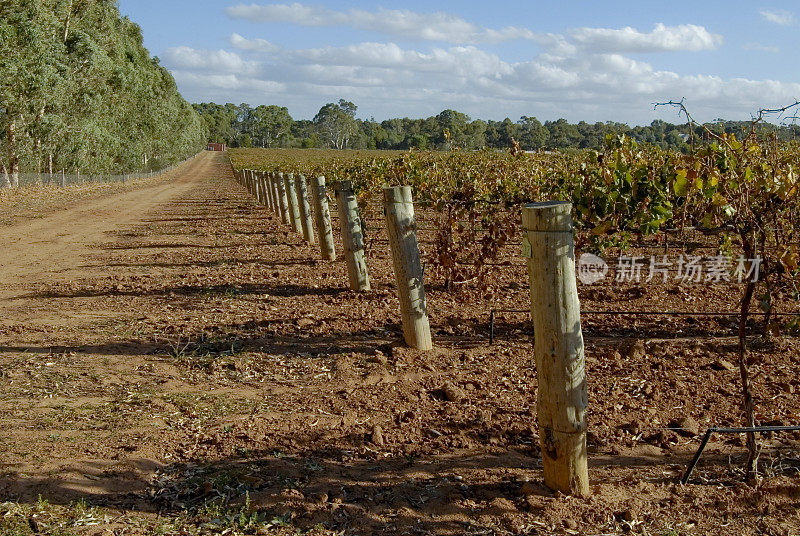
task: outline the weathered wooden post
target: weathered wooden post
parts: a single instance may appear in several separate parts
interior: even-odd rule
[[[296,188],[296,194],[298,198],[298,205],[303,237],[310,244],[316,244],[315,239],[312,219],[311,208],[308,201],[308,192],[306,179],[304,175],[299,175],[295,180]]]
[[[261,204],[267,207],[269,203],[269,200],[266,188],[265,172],[261,171],[258,174],[258,178],[259,192],[260,200]]]
[[[534,329],[534,350],[538,381],[538,418],[545,484],[550,488],[568,494],[585,496],[590,493],[588,475],[586,436],[586,414],[588,403],[584,356],[584,346],[580,322],[580,308],[577,292],[571,203],[556,201],[524,205],[522,215],[524,233],[523,252],[527,258],[530,285],[531,307]]]
[[[295,180],[292,174],[287,174],[284,179],[289,208],[289,219],[293,230],[298,234],[302,233],[302,228],[300,218],[296,189],[294,185]]]
[[[276,179],[276,184],[279,196],[280,212],[281,219],[283,224],[289,224],[290,221],[288,203],[288,197],[286,191],[283,173],[279,173]]]
[[[264,171],[257,171],[257,178],[259,194],[259,203],[265,206],[269,203],[268,202],[266,192],[264,185]]]
[[[269,184],[268,184],[273,200],[273,204],[272,208],[274,213],[280,217],[280,204],[276,181],[276,172],[271,172],[268,177]]]
[[[424,286],[424,275],[419,252],[411,186],[406,186],[384,188],[384,206],[387,227],[400,303],[404,339],[410,347],[425,351],[433,349],[430,328],[426,305]]]
[[[263,177],[264,185],[266,191],[267,197],[267,205],[270,210],[274,212],[275,206],[273,192],[271,179],[272,175],[272,172],[265,172]]]
[[[352,185],[350,181],[340,181],[335,187],[335,192],[339,214],[343,246],[349,281],[350,289],[356,291],[367,291],[371,289],[365,258],[363,233],[361,227],[356,198],[352,190]]]
[[[311,193],[315,223],[319,240],[322,259],[329,261],[335,261],[336,257],[331,220],[326,191],[325,177],[319,176],[311,179]]]
[[[279,216],[281,216],[282,212],[281,198],[278,186],[279,180],[277,171],[272,176],[272,186],[275,198],[275,213]]]

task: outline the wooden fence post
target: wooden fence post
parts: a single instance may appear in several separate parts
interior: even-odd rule
[[[333,237],[331,220],[326,191],[325,178],[322,176],[318,176],[311,179],[311,194],[316,227],[320,246],[322,259],[329,261],[336,261],[335,247]]]
[[[534,328],[534,350],[538,381],[538,418],[545,484],[550,488],[568,494],[587,496],[590,492],[589,488],[586,437],[586,413],[588,402],[584,356],[584,347],[580,321],[580,307],[577,293],[571,203],[556,201],[524,205],[522,215],[524,235],[523,252],[527,258],[531,301],[531,312]]]
[[[268,193],[266,189],[266,183],[265,172],[260,171],[258,175],[259,189],[261,200],[261,204],[268,208],[269,205],[269,198]]]
[[[282,207],[279,186],[280,178],[278,172],[274,173],[272,178],[274,194],[275,194],[276,205],[275,209],[276,213],[281,218],[283,213]]]
[[[335,185],[335,191],[340,221],[343,246],[349,281],[350,289],[356,291],[367,291],[371,288],[365,259],[364,244],[364,239],[359,218],[357,201],[352,189],[351,181],[341,181]]]
[[[307,182],[305,176],[301,174],[295,179],[296,185],[296,192],[298,199],[298,205],[303,237],[310,244],[316,244],[315,240],[312,217],[311,210],[308,200]]]
[[[296,189],[294,185],[295,180],[292,174],[287,174],[284,179],[289,208],[289,219],[293,230],[298,234],[302,233],[302,229],[300,221],[300,217]]]
[[[263,177],[265,190],[267,195],[267,204],[269,209],[274,212],[275,208],[274,198],[271,179],[272,172],[265,172]]]
[[[400,303],[404,339],[410,347],[425,351],[433,349],[430,328],[426,305],[424,286],[424,275],[419,252],[411,187],[407,186],[384,188],[384,206],[387,227]]]
[[[269,184],[268,184],[270,192],[272,192],[272,210],[279,218],[281,214],[281,204],[280,197],[278,194],[278,183],[274,181],[276,173],[274,171],[269,174]]]
[[[279,173],[276,179],[276,185],[279,193],[280,211],[281,219],[283,224],[289,224],[290,221],[289,216],[288,201],[288,197],[286,191],[283,173]]]

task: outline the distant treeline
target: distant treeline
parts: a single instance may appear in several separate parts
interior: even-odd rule
[[[140,27],[121,16],[114,0],[1,0],[0,5],[0,171],[0,185],[14,182],[19,171],[44,172],[59,170],[91,172],[131,172],[158,168],[189,156],[202,148],[208,136],[204,123],[178,92],[173,78],[143,46]]]
[[[233,147],[276,147],[386,149],[398,150],[463,148],[470,149],[511,147],[514,139],[522,150],[582,148],[601,149],[608,134],[625,134],[640,142],[646,142],[666,149],[687,150],[690,130],[686,124],[675,125],[657,119],[647,126],[631,127],[624,123],[606,122],[572,124],[563,119],[541,122],[536,118],[524,116],[515,122],[507,118],[501,121],[473,120],[465,114],[449,109],[426,119],[389,119],[381,122],[357,119],[355,115],[357,108],[352,102],[341,101],[324,105],[313,120],[293,120],[286,107],[204,103],[193,105],[206,122],[211,141],[224,142]],[[713,131],[734,133],[740,138],[752,127],[748,121],[720,121],[710,124]],[[758,127],[774,132],[782,139],[794,139],[800,135],[798,126],[781,127],[765,123]],[[703,137],[699,128],[695,135]]]

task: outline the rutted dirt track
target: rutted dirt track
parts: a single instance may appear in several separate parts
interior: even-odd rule
[[[387,255],[376,251],[370,259],[375,291],[362,295],[347,292],[343,262],[328,264],[234,183],[224,154],[204,154],[167,177],[85,198],[43,217],[4,227],[0,266],[0,489],[3,499],[31,506],[39,496],[57,507],[82,498],[110,513],[99,525],[71,523],[72,533],[216,533],[230,528],[252,533],[300,529],[365,534],[589,534],[635,532],[646,534],[797,534],[799,529],[798,434],[767,439],[764,456],[771,464],[769,478],[756,490],[737,483],[743,445],[739,438],[721,438],[711,443],[694,483],[683,488],[675,482],[698,443],[696,428],[739,421],[733,341],[704,339],[674,342],[643,336],[640,340],[608,341],[609,326],[588,325],[587,361],[590,377],[592,499],[554,496],[542,486],[535,421],[535,372],[524,321],[507,321],[499,327],[500,342],[488,347],[485,309],[433,286],[428,293],[437,350],[420,355],[400,345],[399,314]],[[787,423],[798,420],[797,380],[798,348],[790,339],[759,346],[759,407],[765,416]],[[6,509],[5,520],[18,520],[33,533],[39,521],[58,524],[55,514],[40,513],[37,521]],[[525,290],[508,279],[498,282],[511,306],[525,304]],[[720,326],[694,326],[693,332],[713,334]],[[685,430],[666,429],[677,420]]]
[[[173,180],[164,181],[148,187],[85,202],[71,208],[66,208],[45,217],[13,226],[4,230],[3,251],[0,260],[0,287],[3,291],[2,297],[6,298],[20,288],[20,282],[44,282],[48,274],[61,274],[66,277],[80,277],[83,260],[88,248],[106,239],[108,234],[118,230],[121,226],[140,221],[143,215],[196,187],[198,178],[212,173],[213,161],[205,155],[184,165]]]

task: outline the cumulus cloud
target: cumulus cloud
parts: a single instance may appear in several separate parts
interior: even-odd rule
[[[696,25],[667,26],[659,23],[650,33],[642,33],[631,27],[619,29],[593,28],[582,28],[571,31],[570,36],[579,44],[586,48],[595,52],[614,52],[621,53],[644,52],[690,51],[714,50],[720,46],[723,40],[722,36],[710,33],[706,28]]]
[[[537,34],[521,28],[488,29],[448,14],[425,15],[405,10],[337,11],[297,4],[241,4],[228,9],[229,16],[256,21],[277,21],[310,26],[349,26],[399,37],[394,42],[376,41],[312,48],[287,48],[261,38],[232,34],[228,40],[233,51],[169,48],[163,60],[189,98],[286,105],[303,116],[311,118],[322,103],[346,97],[375,116],[427,116],[452,107],[476,117],[495,118],[537,115],[543,118],[565,117],[571,120],[616,120],[647,123],[654,117],[651,102],[686,97],[696,117],[747,117],[753,110],[785,104],[800,94],[800,84],[770,80],[728,79],[708,74],[689,75],[659,68],[655,64],[630,55],[638,53],[710,51],[720,47],[723,38],[698,25],[655,25],[650,31],[631,28],[580,28],[562,33]],[[480,45],[522,38],[537,44],[525,61],[510,61]],[[400,38],[435,42],[431,45],[403,46]],[[751,43],[743,46],[751,50],[773,51],[768,47]]]
[[[698,75],[689,76],[655,68],[652,64],[617,53],[588,53],[580,49],[571,55],[541,54],[528,61],[508,62],[475,46],[459,46],[422,51],[406,49],[394,43],[368,42],[346,46],[289,50],[257,45],[258,41],[240,37],[230,39],[254,59],[244,60],[236,54],[204,51],[180,47],[166,56],[167,66],[174,69],[179,83],[193,87],[188,93],[248,95],[243,101],[289,103],[295,102],[321,102],[342,96],[359,100],[359,104],[381,106],[387,115],[432,114],[446,108],[455,108],[479,117],[559,114],[575,120],[591,118],[633,120],[652,116],[652,101],[687,96],[695,106],[693,110],[697,116],[707,109],[715,117],[746,116],[751,110],[791,101],[800,91],[800,84]],[[236,66],[247,66],[239,72]]]
[[[768,22],[780,25],[787,26],[793,25],[797,22],[795,16],[792,12],[785,10],[761,10],[760,15]]]
[[[264,52],[267,53],[271,53],[279,51],[280,47],[271,43],[266,40],[258,38],[254,39],[248,39],[236,33],[235,33],[230,36],[229,41],[231,45],[240,50]]]
[[[167,48],[164,59],[168,64],[177,69],[201,70],[218,73],[239,73],[252,71],[256,67],[256,63],[244,60],[241,56],[235,53],[222,50],[215,51],[195,49],[185,46]]]
[[[335,11],[320,7],[312,7],[298,3],[261,5],[257,4],[241,4],[226,8],[229,17],[257,22],[279,22],[311,27],[334,26],[349,26],[357,29],[377,32],[406,39],[443,42],[457,44],[498,43],[518,39],[536,39],[536,33],[523,28],[509,27],[498,29],[484,28],[448,13],[420,13],[408,10],[390,10],[382,9],[372,12],[359,9],[351,9],[347,11]]]

